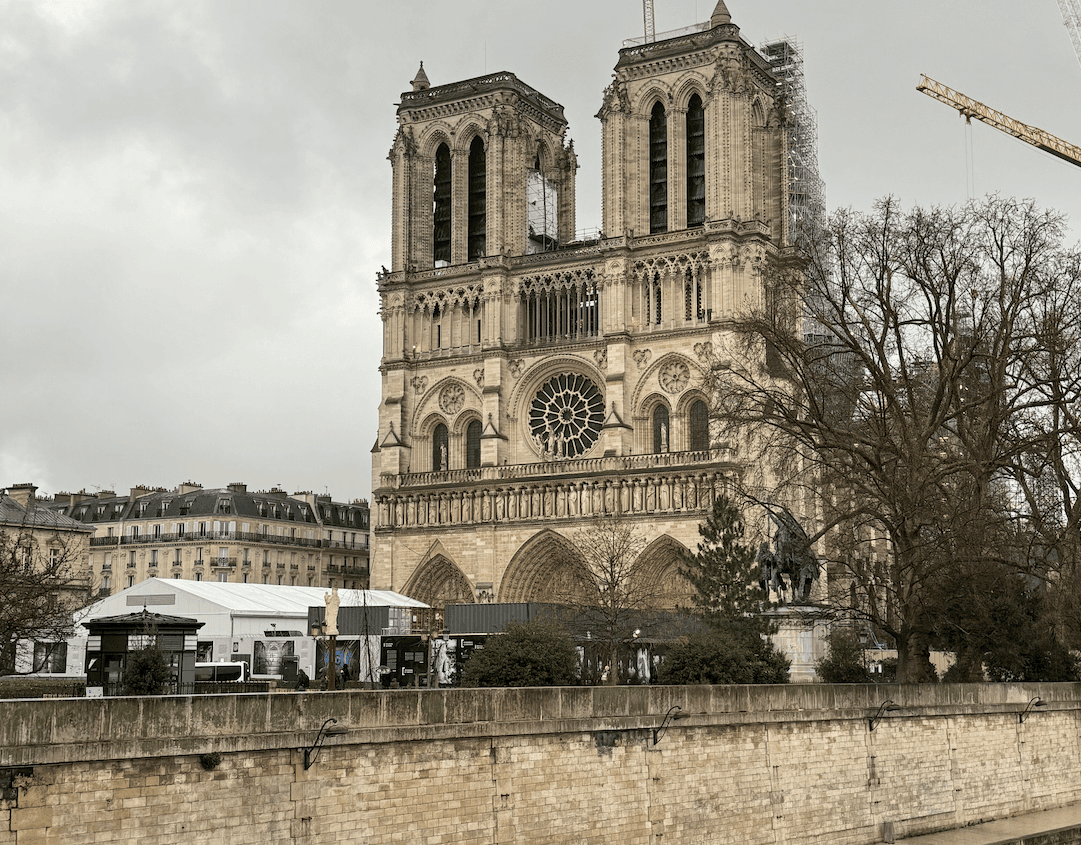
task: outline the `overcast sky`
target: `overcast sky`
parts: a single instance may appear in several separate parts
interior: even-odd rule
[[[386,157],[396,129],[395,106],[422,61],[433,86],[505,69],[564,105],[579,158],[577,228],[600,225],[598,109],[623,39],[642,35],[640,0],[550,0],[546,3],[472,0],[294,0],[155,1],[0,0],[0,486],[31,481],[47,492],[232,482],[331,493],[337,500],[368,496],[379,392],[380,320],[373,276],[390,258],[390,167]],[[967,132],[957,113],[914,90],[922,72],[1007,114],[1081,146],[1081,70],[1054,0],[910,0],[904,4],[858,0],[729,0],[733,21],[752,45],[786,34],[803,42],[808,93],[819,119],[819,155],[828,206],[870,209],[875,199],[893,193],[906,204],[962,204],[971,193],[1027,197],[1070,215],[1074,241],[1081,232],[1081,171],[979,123]],[[658,32],[709,18],[714,0],[655,0]]]

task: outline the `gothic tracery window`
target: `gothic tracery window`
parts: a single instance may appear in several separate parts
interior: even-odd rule
[[[546,457],[553,459],[574,458],[584,454],[597,442],[604,419],[604,401],[599,388],[589,379],[580,375],[565,373],[549,379],[537,392],[530,407],[529,426],[534,442]]]

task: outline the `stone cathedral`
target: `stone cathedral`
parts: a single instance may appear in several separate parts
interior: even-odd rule
[[[782,91],[774,64],[743,39],[722,0],[707,23],[623,47],[598,115],[603,127],[603,229],[594,238],[575,237],[576,156],[561,106],[508,72],[432,87],[422,67],[398,107],[398,129],[390,155],[393,171],[392,267],[378,275],[384,341],[379,431],[373,452],[372,587],[398,590],[430,604],[549,601],[558,544],[602,514],[621,514],[647,539],[645,562],[672,602],[686,595],[677,554],[695,546],[716,492],[745,469],[736,446],[711,426],[702,375],[733,314],[761,297],[760,266],[789,242],[790,179]]]

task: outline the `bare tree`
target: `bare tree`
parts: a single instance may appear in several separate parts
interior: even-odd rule
[[[814,539],[827,538],[834,609],[863,619],[897,644],[901,682],[919,681],[931,676],[929,652],[945,594],[965,590],[961,564],[1031,567],[1036,546],[1018,547],[1018,521],[1033,515],[1017,513],[1018,480],[1037,476],[1025,466],[1050,453],[1058,398],[1046,375],[1049,336],[1062,337],[1064,309],[1049,315],[1046,303],[1081,284],[1076,253],[1062,247],[1063,220],[1028,203],[994,198],[960,208],[900,211],[893,200],[881,201],[872,214],[836,213],[818,240],[807,243],[798,259],[769,267],[763,301],[732,325],[732,342],[719,356],[712,374],[719,419],[736,431],[776,474],[760,496],[814,501],[822,523]],[[1052,332],[1044,323],[1059,320]]]
[[[649,621],[652,611],[658,610],[667,592],[654,568],[641,556],[647,543],[631,521],[619,515],[596,517],[587,527],[576,532],[560,549],[557,581],[553,586],[553,598],[573,612],[573,625],[607,655],[607,682],[615,685],[619,680],[619,657],[621,651]]]
[[[5,667],[3,671],[22,672],[39,672],[52,656],[51,650],[73,634],[73,613],[89,604],[91,580],[86,558],[86,532],[73,533],[55,524],[57,519],[66,519],[46,511],[44,519],[36,519],[43,509],[39,509],[21,525],[0,525],[0,666]],[[39,645],[31,648],[24,659],[16,660],[19,641]]]

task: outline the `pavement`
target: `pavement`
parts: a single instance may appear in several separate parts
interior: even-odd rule
[[[1081,803],[1061,808],[1031,813],[957,829],[896,840],[897,845],[1013,845],[1027,838],[1081,827]]]

